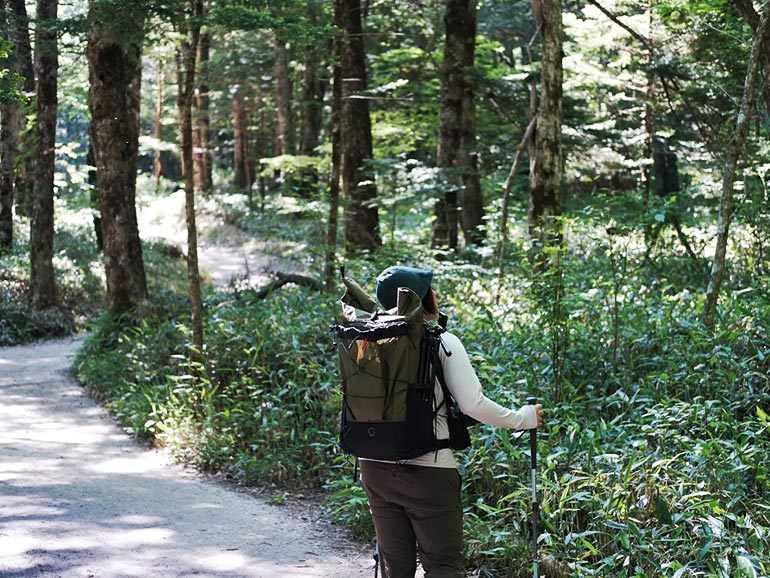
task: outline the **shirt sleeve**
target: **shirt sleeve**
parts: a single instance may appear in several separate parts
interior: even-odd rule
[[[442,352],[442,365],[447,386],[463,413],[485,424],[521,430],[537,428],[537,419],[534,406],[528,405],[514,411],[491,400],[484,395],[480,382],[470,362],[467,352],[459,339],[451,333],[443,333],[442,339],[452,355],[446,355]]]

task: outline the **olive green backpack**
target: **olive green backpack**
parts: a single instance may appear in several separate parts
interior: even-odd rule
[[[421,298],[408,288],[399,288],[395,315],[379,310],[375,301],[353,280],[342,276],[347,290],[342,299],[344,320],[332,327],[339,363],[343,401],[340,417],[340,443],[343,450],[358,457],[385,460],[405,460],[444,448],[463,449],[471,444],[465,424],[468,419],[460,413],[444,381],[439,350],[443,347],[446,355],[451,355],[440,340],[445,328],[445,322],[435,326],[424,322]],[[441,406],[436,404],[435,389],[436,379],[440,384],[447,404],[450,439],[435,439],[435,417]]]

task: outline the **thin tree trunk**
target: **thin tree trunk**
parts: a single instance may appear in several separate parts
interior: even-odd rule
[[[292,89],[288,63],[288,55],[285,40],[276,34],[274,45],[274,82],[277,124],[277,153],[283,155],[294,154],[294,125],[291,99]]]
[[[463,107],[466,67],[465,47],[467,37],[474,37],[475,30],[471,32],[474,22],[468,18],[469,3],[474,0],[446,0],[444,58],[442,68],[442,85],[437,163],[442,175],[439,196],[435,206],[435,216],[432,245],[456,248],[458,240],[458,200],[459,192],[462,187],[461,176],[461,150],[463,139]]]
[[[93,214],[92,221],[93,221],[96,244],[98,251],[103,253],[104,248],[101,213],[99,207],[98,180],[92,131],[89,131],[89,145],[87,155],[87,165],[88,163],[87,180],[90,188],[89,193],[89,199]]]
[[[203,31],[200,35],[198,47],[198,56],[199,80],[194,100],[195,108],[195,128],[193,132],[193,144],[195,169],[194,174],[195,187],[206,192],[210,191],[213,187],[211,153],[209,149],[210,103],[208,79],[211,42],[211,34]]]
[[[195,208],[195,192],[192,137],[192,109],[195,80],[196,53],[199,40],[201,24],[196,20],[203,15],[203,0],[190,0],[190,21],[184,23],[185,35],[177,54],[178,96],[178,107],[183,179],[185,192],[185,207],[187,227],[187,263],[193,335],[194,357],[202,355],[204,343],[202,319],[202,301],[201,282],[198,264],[198,247]]]
[[[500,226],[500,237],[498,249],[498,288],[497,299],[499,300],[501,286],[504,273],[504,258],[507,251],[508,235],[508,218],[510,194],[514,179],[518,171],[525,148],[527,148],[535,131],[536,117],[532,117],[518,146],[510,169],[506,179],[503,185],[503,193]]]
[[[18,139],[21,127],[18,101],[14,99],[3,100],[0,106],[0,249],[13,247],[13,210],[15,166],[16,154],[19,146]],[[12,27],[8,18],[8,11],[5,0],[0,0],[0,30],[3,38],[13,38]],[[9,76],[18,72],[18,59],[16,55],[16,47],[14,46],[7,58],[0,59],[0,69],[7,69]]]
[[[302,98],[300,111],[301,125],[301,132],[299,154],[308,156],[313,155],[319,141],[322,123],[322,112],[324,92],[324,86],[319,77],[320,57],[320,48],[316,46],[307,46],[306,51],[305,67],[303,75]],[[309,24],[315,26],[317,22],[317,8],[315,3],[309,2],[307,7]]]
[[[255,181],[257,161],[256,156],[256,139],[254,127],[255,112],[254,101],[252,97],[245,105],[244,112],[245,123],[244,121],[244,161],[246,177],[247,189],[250,195]]]
[[[734,185],[738,161],[742,154],[750,123],[751,111],[755,98],[756,83],[762,55],[766,49],[770,32],[770,0],[765,0],[760,21],[756,29],[750,56],[741,106],[737,116],[735,128],[725,161],[717,235],[717,240],[706,297],[703,320],[706,327],[713,327],[715,323],[716,310],[719,293],[724,276],[729,229],[734,211]]]
[[[255,99],[259,109],[257,115],[257,123],[255,139],[255,156],[258,164],[258,159],[264,158],[268,156],[268,144],[269,140],[267,135],[265,107],[265,99],[258,84],[257,91]],[[255,166],[255,175],[260,197],[260,211],[264,210],[264,205],[266,198],[266,183],[267,177],[260,172],[258,166]],[[250,189],[248,193],[249,199],[249,206],[253,209],[253,203],[252,192]]]
[[[362,19],[361,0],[336,0],[340,5],[340,25],[343,32],[341,62],[343,81],[343,102],[341,118],[343,148],[342,153],[342,173],[343,193],[346,200],[345,213],[345,232],[346,250],[351,253],[363,250],[375,250],[381,246],[378,210],[376,206],[377,192],[373,173],[367,165],[372,158],[372,136],[368,100],[359,97],[367,88],[366,60]]]
[[[531,161],[532,170],[530,176],[530,198],[528,216],[530,235],[541,243],[543,247],[560,242],[559,226],[553,219],[561,214],[561,192],[563,167],[561,130],[562,116],[562,0],[533,0],[533,12],[536,16],[536,21],[542,32],[541,90],[538,108],[536,131],[534,137],[533,157]]]
[[[755,9],[751,0],[733,0],[734,4],[755,33],[760,25],[760,16]],[[761,56],[762,60],[762,70],[764,78],[764,82],[762,86],[762,92],[767,114],[770,118],[770,54],[766,49]]]
[[[482,227],[484,214],[483,197],[478,164],[479,159],[476,140],[476,87],[474,63],[477,17],[475,0],[468,0],[467,5],[467,15],[463,41],[463,85],[460,163],[462,167],[461,179],[462,185],[460,196],[460,223],[466,245],[481,245],[485,236]]]
[[[648,69],[646,75],[645,114],[644,123],[646,136],[645,143],[645,158],[648,162],[652,162],[653,158],[653,142],[655,137],[654,106],[653,102],[655,93],[653,65],[654,67],[653,22],[653,18],[654,10],[652,0],[648,0],[649,43],[646,47]],[[642,175],[644,183],[643,201],[645,213],[648,210],[651,190],[651,168],[649,164],[644,164],[642,171]]]
[[[338,226],[341,168],[342,131],[341,122],[342,100],[343,94],[341,60],[342,44],[341,31],[338,32],[333,41],[333,54],[334,60],[331,111],[331,157],[332,165],[329,186],[329,207],[326,238],[325,283],[327,291],[331,291],[335,288],[336,254],[338,242]],[[341,22],[341,2],[334,2],[334,23]]]
[[[249,184],[247,175],[245,141],[245,105],[242,94],[237,91],[233,97],[232,105],[233,123],[233,141],[234,185],[240,189],[246,190]]]
[[[157,64],[157,90],[155,108],[155,120],[154,135],[156,142],[156,147],[154,155],[153,171],[156,183],[156,194],[160,189],[160,183],[163,172],[162,152],[161,148],[162,136],[162,124],[164,97],[165,75],[165,62],[161,57]]]
[[[14,49],[17,59],[18,71],[22,78],[22,90],[30,101],[29,106],[20,108],[19,121],[19,145],[17,152],[15,179],[15,201],[17,214],[27,216],[31,215],[32,179],[34,174],[36,146],[34,136],[34,131],[25,131],[28,123],[24,112],[31,112],[34,106],[34,98],[36,87],[36,83],[30,38],[29,22],[25,0],[8,0],[11,9]]]
[[[124,312],[148,296],[136,213],[136,176],[138,148],[141,77],[141,55],[144,21],[141,11],[132,12],[134,20],[118,30],[112,28],[108,11],[110,7],[90,0],[92,27],[87,50],[90,80],[89,96],[92,121],[92,132],[102,225],[107,289],[110,310],[117,315]]]
[[[12,247],[14,234],[13,225],[13,215],[15,164],[16,154],[18,147],[18,137],[20,126],[20,118],[18,112],[18,104],[14,102],[5,102],[0,107],[1,124],[0,129],[0,249]]]
[[[57,99],[58,56],[57,39],[54,24],[57,18],[58,0],[37,0],[37,23],[35,41],[35,66],[37,74],[37,165],[34,186],[30,245],[31,277],[30,281],[32,301],[36,309],[44,309],[56,304],[56,288],[53,261],[54,227],[54,182]]]

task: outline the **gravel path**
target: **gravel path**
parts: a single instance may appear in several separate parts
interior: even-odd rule
[[[214,483],[171,462],[165,453],[141,448],[117,426],[104,409],[87,397],[67,372],[80,341],[67,339],[26,346],[0,349],[0,571],[2,577],[122,578],[219,577],[353,578],[373,575],[369,554],[345,539],[335,539],[333,530],[308,509],[304,516],[294,509],[270,505],[257,498]]]

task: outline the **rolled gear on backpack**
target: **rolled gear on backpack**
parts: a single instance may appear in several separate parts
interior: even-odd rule
[[[459,447],[446,439],[435,439],[435,417],[442,404],[436,404],[435,387],[441,364],[439,352],[444,327],[424,323],[421,298],[409,288],[399,287],[395,315],[377,310],[376,304],[354,280],[345,278],[346,292],[342,299],[345,321],[332,327],[338,354],[343,396],[343,405],[340,417],[340,446],[347,452],[361,458],[399,461],[416,457],[445,448],[465,449],[470,441]],[[448,406],[452,401],[447,388],[442,384]]]

